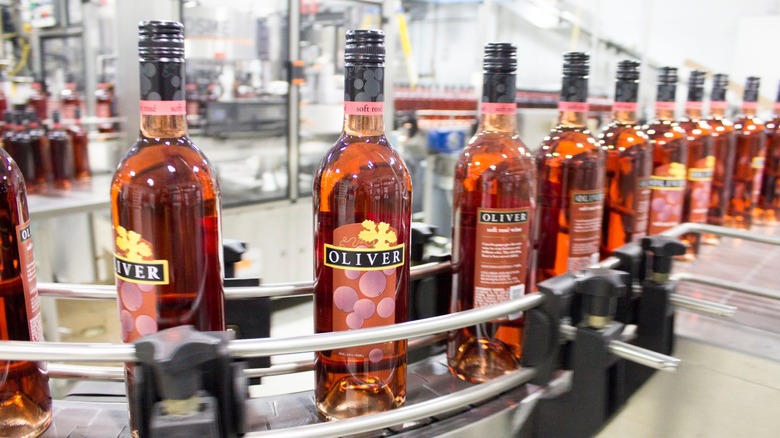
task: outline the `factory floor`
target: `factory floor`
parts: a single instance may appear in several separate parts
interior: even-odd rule
[[[657,372],[629,401],[625,406],[598,434],[598,438],[691,437],[780,437],[780,416],[776,413],[780,402],[780,281],[777,265],[780,247],[732,239],[723,239],[719,246],[703,246],[697,260],[689,263],[677,263],[675,271],[684,271],[776,290],[778,299],[772,299],[725,291],[710,287],[683,283],[679,285],[678,292],[699,298],[735,306],[739,309],[733,318],[718,318],[677,310],[675,320],[676,346],[674,356],[683,360],[676,374]],[[765,234],[780,234],[777,228],[754,227],[753,231]]]

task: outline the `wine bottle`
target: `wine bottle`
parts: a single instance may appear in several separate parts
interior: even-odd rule
[[[637,108],[640,62],[625,60],[618,63],[615,97],[613,107],[613,121],[606,125],[598,136],[599,143],[606,153],[606,190],[602,233],[601,252],[602,258],[608,257],[616,249],[630,242],[639,242],[647,233],[650,192],[649,182],[652,172],[653,156],[648,137],[637,122]]]
[[[715,157],[715,166],[712,181],[707,223],[720,226],[724,225],[724,221],[731,195],[731,181],[733,176],[736,148],[736,135],[732,121],[724,116],[728,105],[726,98],[726,93],[728,86],[728,74],[714,74],[710,102],[710,116],[706,119],[712,128],[713,148],[713,153]],[[712,234],[704,234],[702,237],[703,243],[714,244],[719,243],[719,237]]]
[[[33,149],[31,139],[29,133],[26,128],[26,119],[23,113],[16,113],[14,119],[14,127],[12,133],[5,143],[5,147],[8,153],[16,163],[21,172],[25,182],[29,181],[27,189],[31,192],[37,192],[38,188],[34,183],[35,179],[35,162]]]
[[[709,207],[711,184],[714,172],[715,160],[713,148],[712,128],[702,116],[702,111],[704,92],[705,71],[694,70],[689,73],[688,94],[685,109],[685,117],[681,119],[679,123],[680,127],[686,131],[688,144],[687,171],[687,181],[684,198],[682,222],[706,223]],[[699,248],[701,237],[700,233],[687,233],[680,238],[688,247],[684,259],[690,261],[694,260]]]
[[[757,210],[754,218],[757,224],[768,225],[776,225],[780,219],[780,89],[779,89],[770,120],[766,122],[765,126],[766,134],[766,159],[760,195]]]
[[[73,155],[74,177],[78,180],[87,180],[91,178],[91,168],[89,158],[89,140],[87,131],[83,128],[81,118],[81,112],[78,108],[75,112],[75,121],[67,129],[72,145]]]
[[[605,180],[605,153],[586,128],[589,63],[589,55],[581,52],[569,52],[564,55],[562,87],[558,107],[560,112],[558,125],[546,136],[536,156],[538,172],[538,213],[537,264],[536,281],[542,281],[569,271],[579,271],[598,261],[602,228]]]
[[[734,169],[731,184],[731,197],[725,223],[728,226],[741,229],[751,229],[753,210],[757,205],[765,164],[766,151],[764,122],[756,116],[760,83],[760,77],[747,77],[741,113],[734,122],[734,128],[737,138]]]
[[[51,167],[53,175],[53,183],[56,188],[63,189],[70,189],[74,178],[74,173],[73,146],[67,132],[62,128],[59,111],[53,111],[52,116],[52,127],[48,134],[48,141],[51,152]]]
[[[187,138],[184,96],[184,49],[183,26],[176,21],[144,21],[139,24],[140,86],[140,105],[141,121],[139,138],[123,158],[114,174],[111,189],[111,204],[115,254],[114,264],[123,342],[131,342],[145,335],[178,325],[191,325],[202,331],[225,330],[224,301],[221,265],[221,232],[220,191],[214,170],[205,155]],[[132,382],[132,369],[127,366],[128,384]]]
[[[507,43],[489,43],[485,47],[483,89],[480,107],[481,113],[477,132],[461,154],[456,165],[453,195],[453,218],[452,253],[453,293],[451,311],[456,312],[485,306],[518,298],[530,289],[533,222],[535,218],[536,172],[534,159],[517,133],[515,93],[516,47]],[[524,321],[520,314],[450,332],[448,344],[448,361],[450,369],[460,378],[474,382],[481,382],[518,368],[521,355]]]
[[[30,139],[30,143],[32,150],[34,173],[34,180],[29,183],[33,185],[39,190],[43,190],[53,179],[52,157],[51,150],[46,131],[39,123],[37,116],[34,112],[28,112],[26,116],[27,118],[27,133]]]
[[[659,71],[655,108],[656,118],[643,127],[650,140],[653,150],[653,171],[650,182],[651,190],[651,208],[649,214],[648,235],[655,235],[681,224],[687,173],[687,133],[679,125],[674,118],[677,80],[677,67],[662,67]]]
[[[315,331],[323,333],[389,325],[407,321],[408,315],[409,257],[411,214],[411,179],[400,154],[389,144],[384,131],[384,32],[376,30],[351,30],[346,33],[344,125],[341,136],[320,163],[314,179],[315,309]],[[328,419],[338,419],[387,410],[402,405],[406,397],[406,340],[323,351],[315,354],[315,404],[320,415]]]
[[[25,183],[22,175],[17,165],[4,150],[0,149],[0,225],[2,245],[0,247],[0,341],[44,341],[43,334],[33,249]],[[39,436],[50,425],[52,401],[45,364],[28,361],[9,361],[0,359],[0,437],[26,437]]]

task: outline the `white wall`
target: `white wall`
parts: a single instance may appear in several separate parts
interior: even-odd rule
[[[597,35],[643,53],[647,60],[659,65],[681,66],[681,80],[686,81],[686,65],[699,65],[716,72],[726,72],[741,86],[746,76],[753,74],[763,76],[762,96],[774,99],[780,74],[780,57],[774,56],[772,48],[780,35],[780,0],[549,0],[486,0],[480,3],[432,4],[416,4],[410,12],[410,33],[418,71],[438,83],[478,83],[482,46],[489,40],[511,41],[518,45],[518,88],[555,89],[559,87],[561,53],[574,49],[592,52],[591,94],[601,93],[611,95],[616,61],[627,57],[601,45],[595,46],[590,35],[581,32],[576,45],[572,45],[573,33],[571,26],[543,29],[532,23],[529,15],[523,15],[528,5],[555,6],[580,19],[583,27]],[[644,71],[643,96],[652,101],[654,76],[653,71]],[[677,94],[683,100],[685,92],[683,87]]]

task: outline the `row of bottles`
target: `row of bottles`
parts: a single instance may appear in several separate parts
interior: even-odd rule
[[[516,47],[496,42],[486,45],[479,128],[456,164],[453,197],[452,261],[453,265],[452,313],[518,298],[547,278],[587,267],[622,243],[665,230],[681,220],[710,220],[714,195],[731,199],[723,220],[739,226],[738,213],[749,215],[761,171],[763,138],[745,132],[761,132],[750,110],[757,98],[758,82],[751,79],[746,88],[746,114],[734,123],[735,140],[720,144],[714,137],[726,136],[728,122],[707,124],[701,113],[703,74],[692,74],[687,116],[677,124],[673,111],[677,69],[663,68],[659,77],[656,120],[640,128],[635,121],[639,63],[628,61],[619,64],[614,121],[595,138],[586,130],[589,56],[576,51],[564,55],[559,123],[544,140],[534,157],[516,133]],[[110,189],[118,305],[123,341],[130,342],[159,330],[187,323],[204,332],[224,330],[224,296],[221,273],[221,222],[219,185],[209,160],[187,137],[183,26],[173,21],[144,21],[139,26],[141,134],[117,168]],[[389,142],[384,130],[384,33],[374,30],[353,30],[346,32],[344,124],[342,134],[323,159],[314,178],[314,323],[317,334],[405,323],[408,317],[411,217],[411,177],[400,155]],[[407,340],[316,352],[314,404],[324,419],[339,419],[400,407],[406,399]],[[450,332],[447,354],[451,372],[466,380],[482,381],[518,368],[522,353],[523,318],[522,314]],[[18,184],[9,188],[9,231],[3,238],[15,243],[29,241],[21,171],[0,151]],[[17,252],[3,255],[3,281],[19,282],[26,303],[36,303],[30,276],[31,246],[3,245]],[[12,396],[13,400],[28,398],[38,406],[37,431],[50,421],[50,399],[42,366],[20,364],[31,383],[20,385],[35,395]],[[21,317],[26,332],[9,339],[38,340],[35,306],[10,306],[4,293],[0,298],[6,317],[27,308]],[[5,149],[35,151],[31,136],[43,137],[38,126],[29,128],[15,119]],[[735,156],[732,183],[710,190],[713,174],[729,175],[728,157]],[[0,435],[8,435],[2,426],[23,417],[4,407]],[[20,158],[30,175],[30,185],[39,182],[35,166]],[[14,380],[5,379],[0,394],[5,397]],[[126,365],[128,386],[134,381],[132,365]],[[46,135],[50,147],[59,137]]]
[[[75,112],[75,123],[65,128],[61,122],[59,111],[52,112],[51,125],[47,127],[41,124],[36,114],[31,112],[19,113],[6,112],[2,132],[2,146],[18,165],[26,182],[28,190],[32,193],[44,192],[49,187],[60,189],[70,189],[74,180],[87,180],[91,176],[88,152],[88,136],[86,130],[80,124],[79,110]]]
[[[64,120],[76,120],[83,111],[83,97],[77,90],[76,84],[71,82],[60,92],[56,101],[51,101],[49,97],[44,91],[40,82],[34,82],[32,86],[32,91],[27,100],[27,110],[33,112],[39,120],[45,120],[49,117],[51,107],[56,108]],[[100,82],[95,93],[95,115],[100,118],[111,118],[117,116],[116,98],[113,83],[107,82]],[[98,124],[98,131],[102,133],[114,132],[118,129],[116,123],[105,121]]]

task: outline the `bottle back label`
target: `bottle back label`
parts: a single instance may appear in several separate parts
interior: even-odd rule
[[[752,158],[751,163],[751,167],[753,170],[753,185],[751,194],[752,204],[753,206],[757,206],[758,204],[761,188],[763,181],[763,176],[765,164],[765,156],[757,156]]]
[[[604,194],[603,190],[578,191],[576,190],[571,192],[569,223],[569,255],[567,269],[574,272],[582,270],[599,261],[599,248],[601,237],[603,214]]]
[[[20,271],[25,297],[29,324],[30,340],[36,342],[44,341],[40,308],[40,301],[37,284],[37,280],[30,226],[30,220],[16,227],[16,236],[18,244]]]
[[[386,223],[366,220],[361,223],[345,225],[336,228],[333,233],[333,244],[325,244],[323,264],[332,269],[332,331],[341,331],[395,324],[396,316],[396,287],[399,269],[403,269],[408,262],[405,258],[405,245],[398,242],[397,230]],[[392,342],[362,346],[334,350],[334,354],[347,358],[367,358],[372,362],[378,362],[394,352]]]
[[[690,211],[688,215],[688,221],[696,223],[706,223],[709,209],[709,204],[712,180],[715,166],[715,156],[708,156],[699,159],[695,163],[695,167],[688,169],[688,179],[690,187]]]
[[[153,246],[139,234],[131,230],[127,230],[121,226],[116,226],[115,231],[115,252],[114,263],[123,342],[131,342],[141,337],[158,331],[157,318],[157,293],[156,286],[170,284],[170,276],[168,270],[168,260],[155,260]]]
[[[683,163],[673,162],[668,164],[657,167],[650,179],[651,195],[651,207],[649,217],[648,235],[656,235],[672,227],[679,225],[682,219],[684,194],[686,183],[686,167]]]
[[[650,206],[651,191],[650,186],[650,177],[639,180],[637,189],[635,193],[634,210],[634,228],[631,238],[631,242],[640,243],[642,238],[647,235],[648,223],[648,217]]]
[[[476,240],[474,259],[474,309],[518,298],[525,294],[525,285],[528,269],[528,255],[531,250],[529,217],[530,213],[528,209],[477,209]]]

